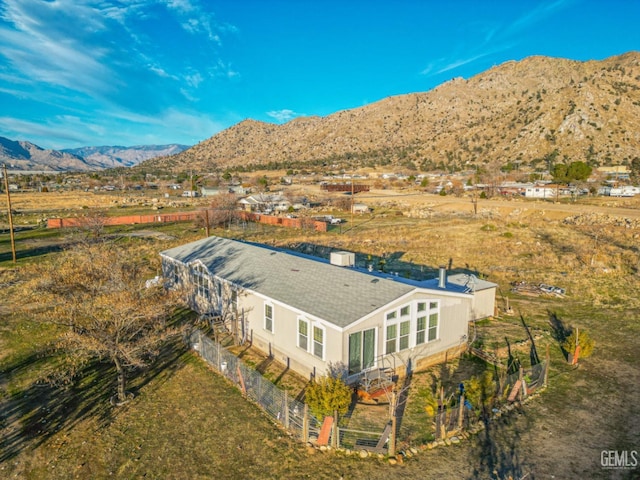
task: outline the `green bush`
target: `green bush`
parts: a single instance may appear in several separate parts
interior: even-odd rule
[[[595,341],[589,336],[588,332],[580,329],[577,337],[575,328],[562,344],[562,347],[567,353],[574,354],[576,347],[576,340],[579,340],[578,344],[580,345],[580,358],[585,358],[591,355],[595,346]]]
[[[474,376],[464,382],[465,395],[465,399],[469,401],[474,409],[479,409],[484,405],[489,405],[493,402],[496,392],[495,384],[493,374],[487,370],[480,376]]]
[[[314,415],[318,418],[322,418],[326,416],[332,416],[336,410],[339,414],[346,413],[351,403],[352,391],[350,387],[345,384],[341,378],[336,378],[328,376],[324,376],[317,379],[306,388],[305,395],[305,400]]]

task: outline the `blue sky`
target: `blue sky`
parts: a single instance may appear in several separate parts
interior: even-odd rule
[[[361,106],[392,95],[427,91],[454,77],[470,77],[505,61],[540,55],[581,60],[600,59],[640,49],[640,0],[481,1],[367,0],[0,0],[0,136],[33,142],[44,148],[68,148],[92,145],[195,144],[247,118],[282,124],[297,116],[322,115]]]

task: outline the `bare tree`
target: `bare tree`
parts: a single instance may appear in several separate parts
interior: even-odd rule
[[[207,238],[210,232],[210,228],[221,226],[229,228],[231,223],[238,215],[237,196],[232,193],[224,193],[214,196],[209,206],[201,211],[199,223],[203,225],[206,231]]]
[[[29,313],[39,321],[56,324],[62,327],[55,342],[56,350],[60,355],[66,368],[63,373],[69,380],[84,365],[93,360],[112,362],[117,374],[117,401],[123,403],[126,399],[127,372],[132,369],[148,365],[157,355],[161,346],[180,331],[178,327],[169,325],[172,314],[179,303],[177,292],[166,292],[161,282],[144,282],[149,272],[138,262],[131,260],[129,251],[107,244],[95,245],[84,245],[63,254],[52,262],[39,265],[34,279],[25,286],[31,309]]]
[[[95,208],[87,211],[85,215],[77,218],[77,225],[72,232],[82,243],[95,243],[104,240],[104,229],[107,222],[106,219],[106,211],[102,209],[95,209]]]

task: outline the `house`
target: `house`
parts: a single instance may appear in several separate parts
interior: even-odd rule
[[[628,185],[624,185],[616,187],[608,186],[599,189],[598,193],[602,195],[606,195],[616,197],[632,197],[640,193],[640,187]]]
[[[343,369],[352,380],[368,370],[392,367],[398,374],[406,368],[419,369],[457,353],[466,345],[469,322],[494,315],[496,284],[465,274],[448,276],[445,267],[441,268],[437,278],[422,281],[410,280],[394,275],[355,267],[355,254],[341,251],[329,261],[259,244],[216,237],[210,237],[161,252],[163,273],[168,285],[184,288],[194,309],[203,314],[222,317],[232,312],[235,331],[239,336],[304,376],[321,375],[337,368]]]
[[[249,193],[249,189],[244,187],[241,185],[229,185],[231,186],[215,187],[201,187],[201,192],[203,197],[210,197],[222,194],[232,193],[238,195],[246,195]]]
[[[291,204],[284,196],[277,194],[260,193],[240,199],[238,203],[240,204],[243,210],[250,212],[266,213],[279,212],[283,212],[287,211]]]
[[[369,208],[366,204],[362,203],[354,203],[352,206],[352,213],[362,214],[367,213],[371,212]]]
[[[525,189],[524,196],[528,198],[532,198],[555,199],[559,193],[556,187],[543,186],[537,185],[536,186],[526,187]]]

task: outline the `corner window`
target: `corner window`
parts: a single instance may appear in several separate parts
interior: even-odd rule
[[[269,304],[265,304],[264,309],[264,329],[272,333],[273,333],[274,329],[273,312],[273,306]]]

